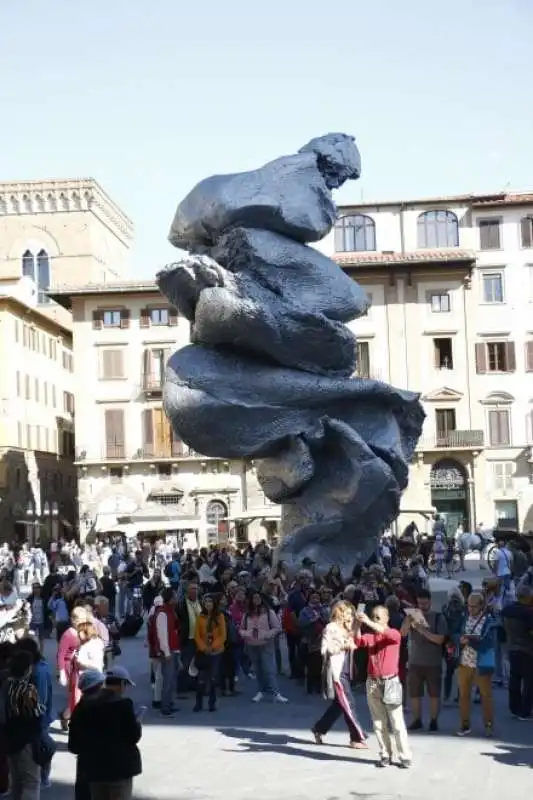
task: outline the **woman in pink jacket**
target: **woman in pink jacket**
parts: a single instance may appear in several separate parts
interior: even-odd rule
[[[275,653],[275,638],[281,634],[281,625],[278,617],[267,604],[261,593],[254,591],[250,595],[247,609],[242,618],[240,629],[240,634],[246,646],[258,684],[258,693],[253,697],[253,702],[259,702],[267,695],[271,695],[275,702],[286,703],[287,699],[280,693],[277,681],[277,673]]]
[[[79,676],[75,657],[80,646],[80,642],[76,626],[88,621],[88,611],[83,607],[75,607],[71,615],[71,625],[62,635],[58,645],[57,662],[59,681],[62,686],[67,687],[68,697],[67,706],[60,715],[62,727],[65,731],[68,727],[70,716],[81,696],[77,685]]]

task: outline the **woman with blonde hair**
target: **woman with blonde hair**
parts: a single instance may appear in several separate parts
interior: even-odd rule
[[[77,626],[87,621],[88,617],[87,609],[79,606],[74,608],[71,614],[71,625],[62,635],[59,641],[57,656],[57,667],[60,684],[67,688],[68,697],[67,706],[60,715],[61,723],[64,730],[68,730],[68,723],[72,711],[78,702],[80,695],[77,684],[78,673],[75,663],[75,656],[80,646],[80,640],[78,635]]]
[[[81,623],[77,626],[77,630],[80,642],[80,646],[75,657],[76,665],[79,675],[85,671],[90,669],[102,672],[104,668],[104,643],[99,634],[94,620],[88,620]]]
[[[355,610],[351,603],[343,600],[335,604],[332,610],[330,623],[325,627],[322,638],[321,651],[323,662],[323,674],[326,683],[325,696],[332,701],[323,715],[313,727],[312,731],[316,744],[322,744],[325,736],[340,716],[344,716],[350,735],[349,746],[355,749],[367,749],[366,736],[356,716],[354,699],[351,688],[351,680],[353,669],[354,632]]]

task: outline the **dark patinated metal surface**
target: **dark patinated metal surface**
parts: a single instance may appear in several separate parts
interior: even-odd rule
[[[424,415],[417,395],[376,381],[351,377],[356,366],[356,341],[344,323],[365,314],[369,302],[363,290],[331,260],[306,244],[321,239],[332,227],[337,216],[330,190],[360,175],[360,157],[352,136],[331,134],[313,140],[295,155],[282,157],[253,172],[208,178],[195,187],[178,207],[170,232],[170,241],[191,254],[158,274],[159,288],[193,325],[192,343],[173,354],[168,364],[164,400],[166,411],[178,436],[200,453],[223,458],[256,458],[258,478],[267,497],[283,505],[283,537],[279,556],[296,568],[307,555],[325,567],[335,562],[346,568],[370,557],[380,533],[397,515],[401,493],[408,481],[408,464],[421,432]]]

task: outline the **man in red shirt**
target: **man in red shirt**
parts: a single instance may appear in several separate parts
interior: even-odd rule
[[[383,606],[376,606],[372,611],[370,619],[365,613],[356,613],[355,646],[365,648],[368,652],[368,674],[366,686],[367,700],[372,719],[374,730],[380,750],[379,766],[384,767],[391,764],[393,754],[389,725],[395,740],[400,766],[408,769],[411,765],[411,755],[402,707],[402,689],[399,677],[399,667],[401,636],[400,632],[389,627],[389,611]],[[361,633],[362,624],[371,630],[367,633]]]

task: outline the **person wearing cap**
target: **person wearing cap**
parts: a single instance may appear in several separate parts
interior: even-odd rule
[[[87,669],[80,677],[78,683],[78,687],[82,695],[79,704],[81,706],[88,704],[102,688],[105,681],[105,677],[103,673],[93,669]],[[77,757],[75,787],[75,800],[91,800],[90,786],[87,778],[83,771],[83,764]],[[68,746],[70,751],[70,738],[71,734],[69,731],[69,742]]]
[[[140,752],[137,746],[142,734],[141,724],[131,699],[125,695],[127,688],[134,684],[126,668],[115,663],[105,674],[105,685],[86,703],[79,703],[72,713],[69,732],[69,750],[78,756],[79,766],[84,778],[90,785],[91,800],[131,800],[133,791],[133,778],[141,773],[142,768]]]

